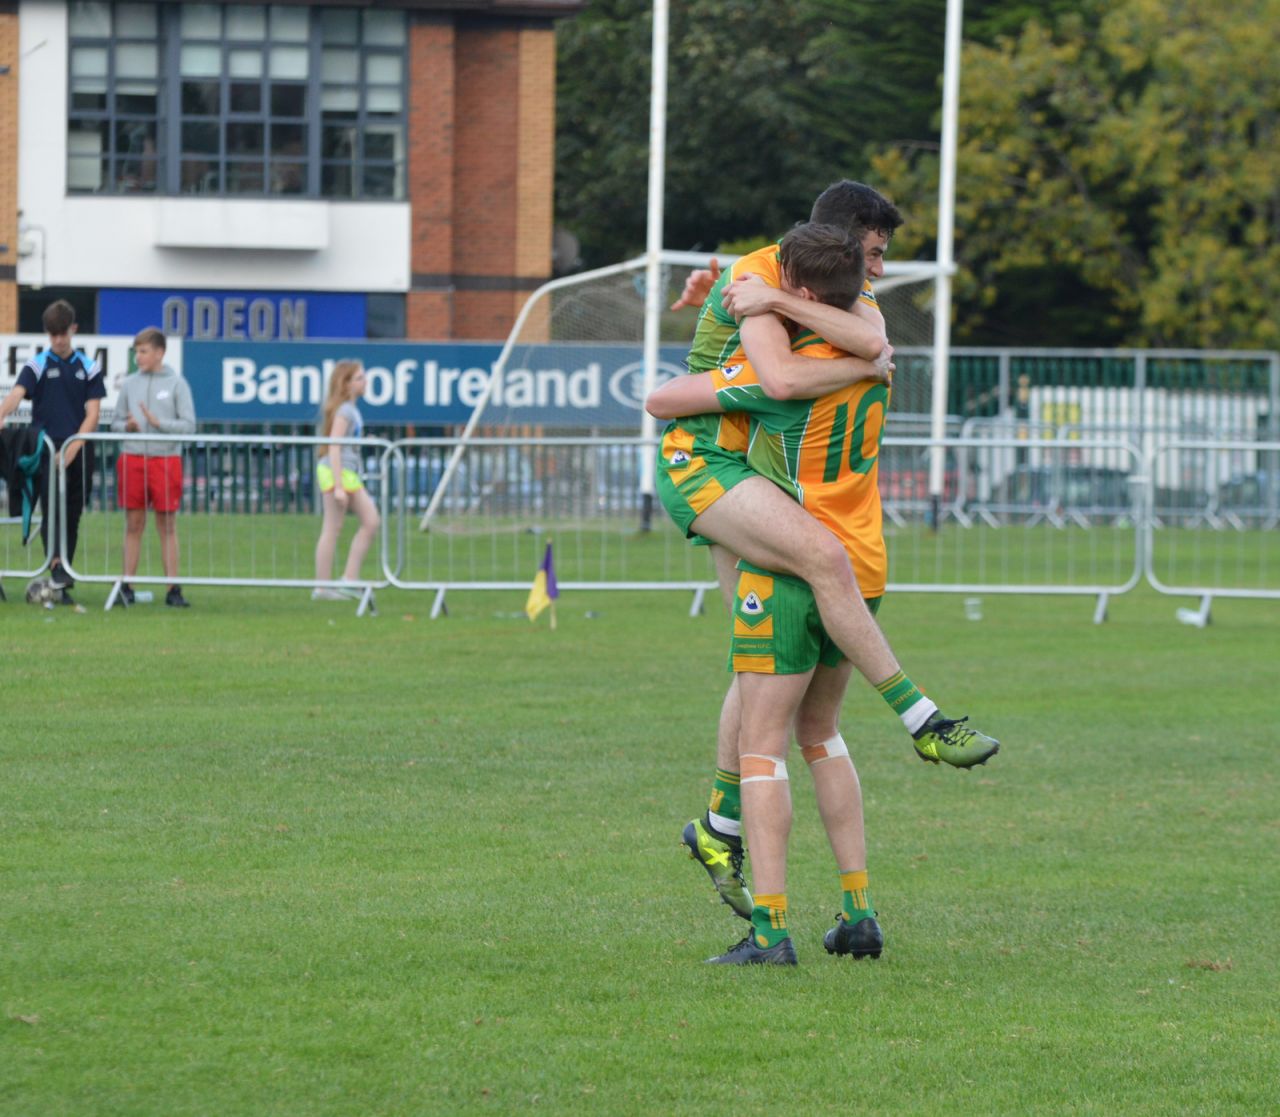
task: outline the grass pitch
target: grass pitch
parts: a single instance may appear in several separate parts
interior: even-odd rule
[[[1093,626],[1088,601],[989,597],[976,624],[953,597],[890,597],[880,617],[909,673],[944,706],[1004,740],[1001,755],[974,774],[921,764],[882,701],[855,683],[842,725],[866,789],[872,890],[888,939],[880,962],[828,958],[820,944],[840,896],[803,763],[793,763],[792,918],[800,969],[727,972],[701,964],[743,932],[678,845],[679,828],[704,805],[724,673],[720,616],[688,619],[686,594],[565,594],[556,633],[518,617],[524,595],[454,594],[449,618],[427,621],[430,597],[383,592],[375,621],[293,591],[192,590],[193,610],[99,610],[106,590],[84,586],[85,615],[18,605],[13,581],[0,614],[6,645],[0,831],[0,1113],[51,1115],[589,1113],[815,1112],[1073,1114],[1274,1114],[1280,1070],[1275,913],[1280,874],[1274,685],[1278,611],[1273,603],[1219,601],[1209,629],[1177,626],[1172,601],[1141,591],[1112,602],[1108,624]]]

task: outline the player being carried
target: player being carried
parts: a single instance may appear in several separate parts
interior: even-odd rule
[[[740,735],[741,789],[757,894],[749,916],[753,929],[741,943],[712,961],[730,964],[795,964],[795,954],[786,925],[786,848],[792,815],[785,758],[792,726],[812,772],[821,815],[839,868],[844,896],[842,912],[823,942],[830,953],[878,957],[884,940],[869,899],[860,786],[839,727],[839,714],[851,667],[824,630],[808,584],[743,560],[736,585],[731,662],[741,701]],[[774,400],[765,391],[753,362],[736,360],[706,375],[680,378],[663,386],[646,402],[651,414],[669,419],[695,412],[726,411],[751,415],[747,465],[801,503],[838,536],[873,613],[885,589],[886,563],[877,480],[878,451],[889,392],[881,368],[865,366],[859,379],[813,400]],[[862,247],[840,228],[810,224],[789,232],[778,249],[783,280],[796,296],[841,308],[851,305],[864,281]],[[805,360],[820,358],[814,372],[841,359],[839,350],[799,328],[792,341]],[[999,747],[996,742],[970,730],[968,764],[984,763]],[[910,708],[925,701],[899,671],[887,689]]]
[[[745,415],[681,416],[666,427],[658,460],[658,492],[669,513],[695,542],[710,542],[725,603],[732,610],[737,559],[807,581],[829,638],[899,714],[921,758],[965,768],[987,760],[998,748],[995,741],[944,715],[906,677],[862,599],[883,590],[861,586],[840,540],[746,461],[748,431]],[[892,356],[870,285],[864,279],[834,305],[818,301],[789,273],[782,246],[771,245],[739,259],[715,284],[704,304],[687,366],[695,374],[749,359],[767,396],[780,400],[816,397],[868,378],[886,379]],[[742,876],[741,810],[738,747],[740,704],[736,680],[723,705],[717,744],[717,766],[707,815],[686,825],[682,840],[710,875],[722,897],[741,917],[750,918],[753,905]],[[896,208],[871,188],[845,180],[830,187],[815,201],[812,222],[832,224],[855,234],[871,275],[881,275],[887,241],[902,220]],[[824,350],[828,359],[813,363],[803,351],[821,341],[812,330],[854,357]],[[881,384],[884,399],[872,418],[880,424],[888,394]],[[788,315],[791,330],[770,310]],[[682,302],[697,301],[688,287]],[[749,314],[739,325],[734,311]]]

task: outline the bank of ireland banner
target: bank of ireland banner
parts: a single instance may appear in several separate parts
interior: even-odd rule
[[[465,422],[484,395],[502,348],[498,344],[398,342],[301,342],[273,344],[187,341],[183,347],[184,367],[201,421],[263,423],[309,423],[318,419],[326,382],[335,363],[345,358],[359,359],[367,369],[368,387],[360,406],[367,424],[457,425]],[[639,431],[644,393],[640,345],[550,344],[518,347],[495,382],[486,413],[494,422]],[[660,349],[658,383],[682,371],[685,346],[667,346]]]

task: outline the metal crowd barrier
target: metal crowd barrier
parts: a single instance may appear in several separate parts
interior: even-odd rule
[[[385,553],[384,577],[390,584],[402,589],[434,591],[432,618],[444,612],[449,590],[528,590],[547,541],[553,541],[558,585],[563,590],[685,591],[694,593],[691,613],[700,612],[705,594],[717,587],[705,548],[691,548],[664,514],[647,534],[637,530],[642,508],[639,480],[646,440],[632,437],[470,438],[436,503],[426,532],[417,530],[458,444],[458,439],[416,438],[395,442],[387,472],[397,486],[393,553]]]
[[[1029,445],[1024,439],[1007,437],[908,439],[885,436],[884,447],[913,447],[918,453],[941,444],[949,456],[943,511],[955,521],[935,527],[925,511],[906,525],[886,523],[890,571],[889,591],[912,593],[1070,595],[1096,598],[1095,620],[1104,620],[1109,600],[1134,588],[1142,577],[1141,494],[1146,475],[1142,456],[1131,443],[1109,439],[1037,439],[1035,465],[1015,466],[1003,472],[979,501],[976,478],[983,473],[983,456],[1012,462],[1014,452]],[[1094,451],[1125,462],[1124,483],[1116,491],[1111,471],[1079,464],[1081,451]],[[881,451],[881,491],[886,487],[885,471],[892,459]]]
[[[3,546],[0,550],[0,578],[16,578],[28,580],[38,577],[48,569],[49,559],[41,555],[39,536],[42,519],[47,513],[49,502],[47,492],[41,501],[38,513],[33,510],[29,526],[30,534],[25,545],[21,542],[22,516],[20,510],[17,515],[0,517],[0,536],[3,540]],[[9,512],[10,492],[7,482],[0,482],[0,489],[3,493],[2,511]],[[52,461],[53,443],[42,432],[40,438],[44,452]],[[55,481],[54,470],[48,473],[51,486]],[[0,584],[0,600],[4,600],[4,591]],[[21,424],[11,423],[10,428],[15,429]],[[42,556],[37,564],[36,557]]]
[[[1153,476],[1172,458],[1201,462],[1201,475],[1191,489],[1201,504],[1186,507],[1181,523],[1162,523],[1153,516],[1146,519],[1145,578],[1161,594],[1199,597],[1201,607],[1184,618],[1201,626],[1208,623],[1213,598],[1280,599],[1280,486],[1280,441],[1171,439],[1157,447],[1152,454]],[[1216,530],[1192,530],[1199,523],[1218,525]]]
[[[1280,592],[1280,441],[1156,439],[1151,449],[1069,425],[1033,431],[1024,419],[966,423],[967,436],[942,439],[885,434],[877,468],[884,504],[892,593],[1077,595],[1097,598],[1095,618],[1104,619],[1108,601],[1145,579],[1160,592],[1210,600],[1215,596],[1275,598]],[[692,611],[698,612],[716,581],[705,549],[691,547],[664,515],[641,532],[640,472],[645,442],[637,438],[476,438],[463,443],[457,469],[437,497],[456,438],[338,440],[361,448],[367,487],[382,514],[377,550],[358,585],[363,613],[380,587],[433,592],[432,617],[445,613],[449,590],[527,591],[550,540],[562,590],[672,590],[693,593]],[[179,580],[185,587],[252,586],[306,590],[346,588],[338,578],[316,582],[313,556],[320,525],[313,470],[317,448],[332,442],[312,436],[100,434],[76,436],[97,449],[97,471],[70,574],[80,583],[109,585],[108,609],[119,601],[125,516],[119,507],[114,460],[131,442],[167,441],[183,459]],[[929,450],[937,444],[947,450],[946,494],[938,524],[923,489]],[[136,585],[157,587],[169,581],[157,567],[155,533],[149,521]],[[0,575],[34,577],[46,566],[11,561],[9,546]],[[436,510],[427,532],[418,529],[421,512],[435,497]],[[58,454],[54,482],[65,487],[64,459]]]
[[[115,461],[131,443],[171,443],[183,464],[183,487],[179,521],[180,573],[176,580],[184,586],[222,586],[318,589],[358,593],[357,614],[364,615],[372,607],[374,590],[388,584],[380,578],[362,578],[349,584],[339,579],[316,580],[314,565],[319,522],[313,514],[320,504],[313,480],[317,448],[336,444],[353,446],[377,456],[366,459],[366,484],[379,503],[381,550],[385,551],[388,487],[378,473],[368,474],[371,460],[379,470],[392,444],[382,439],[326,439],[308,436],[176,435],[97,432],[69,438],[57,458],[58,485],[65,492],[65,450],[75,442],[92,443],[97,449],[97,484],[81,520],[80,542],[74,563],[66,562],[67,571],[78,583],[111,585],[105,608],[110,609],[119,599],[123,575],[124,512],[119,506]],[[130,584],[163,586],[172,580],[149,566],[127,579]],[[59,525],[65,539],[66,502],[58,500]],[[146,535],[154,535],[149,511]],[[382,565],[371,554],[366,561],[375,567]],[[341,545],[334,566],[341,564]]]

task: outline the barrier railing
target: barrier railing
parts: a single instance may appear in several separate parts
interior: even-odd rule
[[[1199,597],[1201,606],[1197,612],[1182,611],[1183,619],[1201,625],[1208,622],[1213,598],[1280,599],[1280,491],[1280,441],[1206,440],[1175,439],[1158,446],[1152,455],[1153,471],[1172,457],[1199,462],[1206,481],[1190,487],[1203,504],[1186,506],[1180,522],[1150,518],[1146,525],[1147,536],[1145,574],[1151,586],[1164,595]],[[1217,530],[1190,530],[1199,523],[1218,524]],[[1243,474],[1234,469],[1243,461],[1251,468]]]
[[[434,591],[432,617],[441,615],[449,590],[527,590],[548,539],[554,540],[557,581],[562,590],[614,589],[693,592],[692,612],[700,611],[705,593],[716,588],[714,574],[704,548],[691,548],[665,515],[647,533],[636,530],[641,517],[640,473],[646,441],[638,438],[545,437],[456,439],[418,438],[397,441],[388,472],[399,489],[394,504],[396,554],[385,553],[384,575],[390,584],[405,589]],[[434,500],[434,513],[428,531],[417,531],[422,511]]]
[[[30,580],[39,576],[50,566],[47,556],[36,562],[41,553],[38,539],[43,517],[47,515],[49,504],[48,493],[38,494],[39,512],[32,511],[29,525],[30,533],[24,545],[22,538],[23,519],[21,499],[6,483],[4,487],[4,503],[0,509],[6,513],[12,508],[14,515],[4,515],[0,520],[0,540],[4,540],[0,552],[0,578],[10,577]],[[42,432],[39,436],[46,462],[52,460],[54,443]],[[22,457],[19,440],[15,438],[11,443],[8,453]],[[54,483],[54,470],[48,469],[46,476]],[[4,600],[4,590],[0,584],[0,601]],[[33,479],[38,489],[39,475]],[[17,463],[14,462],[16,484]]]
[[[1109,439],[1038,439],[1036,465],[1008,469],[979,496],[976,478],[988,472],[984,457],[1003,460],[1028,444],[1019,438],[902,439],[885,436],[883,448],[914,448],[918,454],[941,444],[947,453],[947,505],[955,522],[935,527],[924,510],[905,525],[885,523],[890,560],[890,592],[977,594],[1075,595],[1096,598],[1095,620],[1104,620],[1109,599],[1134,589],[1142,577],[1141,530],[1145,468],[1140,452],[1130,443]],[[1078,463],[1081,450],[1093,450],[1125,463],[1124,482],[1117,491],[1111,471]],[[880,485],[886,490],[885,463],[892,460],[882,448]]]
[[[137,443],[169,443],[183,464],[180,528],[180,567],[176,579],[155,571],[155,553],[145,552],[149,561],[126,580],[132,585],[162,585],[174,581],[193,586],[272,587],[355,592],[361,616],[372,608],[374,590],[387,584],[380,579],[316,579],[315,551],[320,525],[315,515],[299,516],[318,507],[319,496],[313,482],[313,466],[299,466],[308,449],[313,462],[318,448],[336,444],[359,447],[375,465],[384,461],[391,444],[381,439],[325,439],[301,436],[162,435],[100,432],[73,436],[56,457],[59,491],[66,492],[65,450],[78,441],[103,448],[97,455],[97,490],[81,519],[80,540],[75,560],[65,565],[76,582],[111,584],[106,609],[116,604],[124,577],[122,552],[126,514],[121,508],[114,465],[120,452]],[[380,502],[382,547],[385,551],[388,487],[377,474],[369,478],[366,465],[366,483]],[[57,501],[61,533],[66,531],[66,501]]]
[[[1104,619],[1108,601],[1146,580],[1162,594],[1280,598],[1280,441],[1162,439],[1147,454],[1131,441],[1092,437],[1082,427],[1013,437],[997,425],[940,441],[886,434],[878,464],[893,593],[1074,595],[1096,597],[1095,619]],[[548,539],[554,541],[557,574],[563,591],[618,589],[689,592],[695,613],[716,583],[705,549],[690,547],[664,516],[647,532],[638,531],[643,440],[635,438],[526,438],[471,439],[445,491],[437,493],[456,438],[338,440],[361,449],[367,486],[382,514],[377,549],[358,585],[362,613],[379,587],[433,592],[432,617],[442,614],[450,590],[527,591]],[[80,583],[109,585],[107,608],[118,602],[126,515],[119,507],[115,458],[133,442],[172,442],[184,465],[178,578],[184,586],[252,586],[296,589],[347,588],[338,578],[316,581],[314,559],[320,525],[312,466],[318,448],[333,441],[301,436],[165,436],[101,433],[76,437],[99,451],[94,493],[82,520],[79,551],[67,571]],[[929,502],[914,498],[912,487],[930,448],[941,443],[949,459],[943,523],[931,523]],[[145,586],[166,584],[150,523],[138,572],[130,581]],[[7,560],[0,575],[34,577],[46,566]],[[419,514],[434,496],[438,510],[429,532],[417,531]],[[64,455],[58,454],[55,481],[65,491]]]

